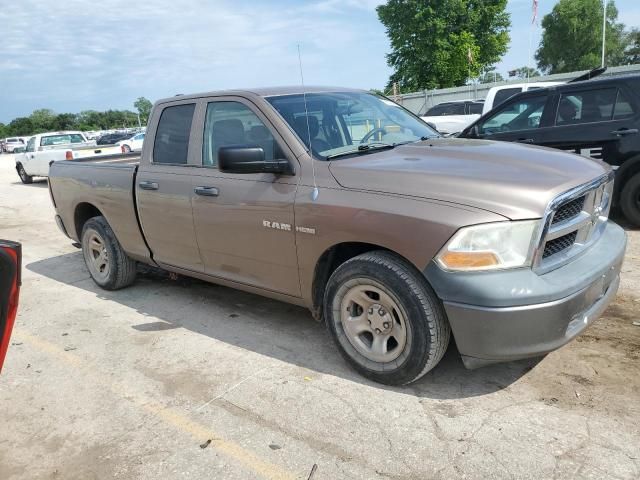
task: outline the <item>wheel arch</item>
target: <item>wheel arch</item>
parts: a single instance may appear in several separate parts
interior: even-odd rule
[[[78,241],[81,241],[82,230],[85,223],[91,218],[99,216],[103,216],[103,213],[94,205],[88,202],[81,202],[74,208],[74,226],[76,233]]]
[[[337,243],[328,248],[321,254],[316,263],[313,276],[312,287],[312,306],[311,310],[314,318],[318,321],[323,321],[323,302],[324,292],[328,281],[332,273],[343,263],[361,254],[373,251],[384,251],[392,253],[410,264],[413,264],[408,259],[394,251],[386,247],[372,243],[348,241]]]

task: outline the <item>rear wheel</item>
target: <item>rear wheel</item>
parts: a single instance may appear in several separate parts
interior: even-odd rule
[[[29,184],[33,183],[33,177],[27,174],[22,164],[16,164],[16,169],[21,180],[23,184]]]
[[[330,277],[325,293],[324,308],[328,328],[342,355],[360,373],[366,377],[378,382],[391,385],[403,385],[417,380],[438,364],[447,348],[450,336],[450,328],[440,301],[420,273],[411,264],[390,252],[378,251],[360,255],[342,264]]]
[[[136,275],[136,262],[127,256],[117,240],[113,231],[104,217],[99,216],[89,219],[83,226],[81,241],[82,249],[86,265],[94,281],[101,287],[108,290],[116,290],[127,286],[134,282]]]
[[[628,180],[624,186],[620,195],[620,206],[627,220],[636,226],[640,226],[640,172]]]
[[[131,147],[128,145],[124,144],[123,146],[122,144],[122,152],[125,153],[130,153],[131,151]]]

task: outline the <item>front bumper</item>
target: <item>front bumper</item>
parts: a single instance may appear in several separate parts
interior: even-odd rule
[[[445,272],[432,262],[424,273],[443,303],[459,350],[468,369],[492,363],[542,355],[563,346],[578,335],[600,316],[615,296],[620,282],[619,275],[626,247],[626,236],[623,229],[609,221],[602,236],[586,251],[564,266],[540,276],[530,269],[521,269],[489,272],[457,273]]]

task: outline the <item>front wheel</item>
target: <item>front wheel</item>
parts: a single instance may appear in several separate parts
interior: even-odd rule
[[[133,283],[136,276],[136,262],[128,257],[117,240],[113,231],[104,217],[98,216],[90,219],[83,226],[81,240],[82,250],[86,265],[93,280],[101,287],[107,290],[116,290],[127,286]]]
[[[17,172],[23,184],[32,184],[33,182],[33,176],[28,175],[24,168],[22,164],[17,164],[16,167]]]
[[[122,144],[122,153],[130,153],[131,151],[131,147],[128,145],[124,144],[123,146]]]
[[[374,381],[390,385],[404,385],[417,380],[438,364],[445,352],[450,338],[450,328],[440,301],[426,281],[414,267],[403,259],[389,252],[377,251],[360,255],[339,266],[329,279],[324,300],[327,327],[344,358],[362,375]]]
[[[636,226],[640,226],[640,173],[635,175],[627,181],[622,190],[620,196],[620,206],[627,220]]]

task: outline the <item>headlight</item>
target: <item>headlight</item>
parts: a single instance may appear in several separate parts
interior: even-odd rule
[[[476,225],[459,229],[438,254],[436,258],[437,263],[445,270],[468,271],[504,269],[530,266],[533,254],[533,243],[540,223],[540,220],[510,221]]]

